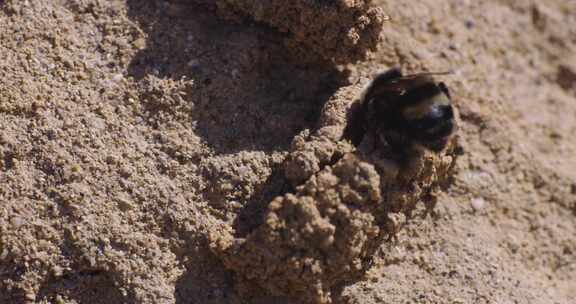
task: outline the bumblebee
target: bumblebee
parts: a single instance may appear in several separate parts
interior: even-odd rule
[[[393,151],[400,153],[406,152],[410,148],[421,147],[436,152],[442,151],[447,145],[455,129],[454,115],[450,93],[445,84],[434,79],[434,75],[443,75],[449,73],[423,73],[404,76],[397,67],[376,76],[374,80],[369,84],[362,97],[359,111],[360,116],[359,121],[362,129],[361,136],[356,138],[356,144],[359,144],[366,133],[373,132],[377,144],[385,144]]]

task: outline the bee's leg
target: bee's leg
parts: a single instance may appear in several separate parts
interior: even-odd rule
[[[394,67],[388,71],[378,74],[369,84],[364,91],[358,104],[353,105],[349,111],[348,124],[345,129],[344,134],[344,138],[350,139],[353,145],[356,146],[360,145],[367,131],[373,127],[375,111],[374,98],[382,88],[386,86],[389,81],[402,77],[402,73],[398,67]]]
[[[450,93],[449,89],[447,87],[443,82],[439,82],[438,85],[443,93],[451,100],[452,99]]]
[[[367,104],[361,103],[355,103],[351,105],[349,110],[347,114],[347,124],[344,130],[343,138],[348,139],[356,147],[360,145],[364,138],[367,131],[367,111],[366,113]]]
[[[374,136],[374,150],[377,150],[382,149],[388,145],[386,140],[381,137],[383,137],[380,132],[382,131],[378,130],[378,133],[375,133]]]

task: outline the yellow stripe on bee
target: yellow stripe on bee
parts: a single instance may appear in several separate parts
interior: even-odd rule
[[[431,107],[435,105],[450,105],[451,103],[449,99],[443,94],[438,94],[419,103],[409,107],[404,108],[402,114],[403,112],[403,118],[409,120],[413,120],[422,118],[429,112]]]

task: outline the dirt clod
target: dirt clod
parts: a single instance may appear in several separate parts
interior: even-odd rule
[[[389,19],[382,9],[371,5],[372,0],[353,1],[343,0],[319,1],[300,0],[287,2],[282,0],[268,1],[232,1],[224,0],[214,1],[194,0],[198,2],[209,4],[216,7],[219,14],[232,20],[242,20],[242,17],[248,16],[252,20],[266,24],[288,36],[285,42],[289,50],[295,53],[299,60],[308,61],[318,58],[339,63],[351,63],[365,58],[367,52],[374,51],[381,40],[380,35],[383,23]],[[311,58],[307,60],[303,58]]]

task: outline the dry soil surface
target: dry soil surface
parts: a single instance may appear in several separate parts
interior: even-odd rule
[[[402,1],[396,0],[350,1],[256,1],[72,0],[0,0],[0,303],[291,303],[314,302],[355,303],[576,303],[576,2],[563,0]],[[340,140],[349,110],[369,79],[376,73],[398,65],[406,72],[455,71],[442,79],[450,86],[459,115],[459,132],[449,150],[440,155],[422,155],[413,171],[386,176],[378,159]],[[388,181],[397,187],[389,192],[381,186]]]

